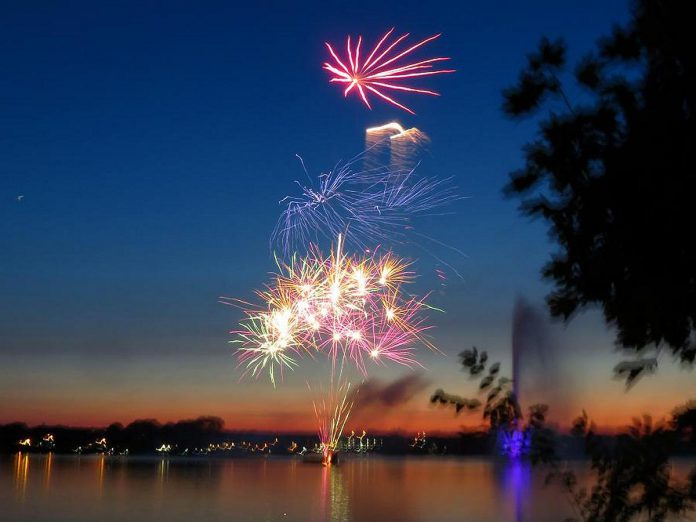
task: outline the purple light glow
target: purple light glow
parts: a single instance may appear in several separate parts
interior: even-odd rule
[[[518,459],[519,458],[528,452],[530,443],[529,437],[529,433],[523,431],[516,427],[514,427],[509,430],[500,430],[498,437],[499,445],[502,455],[514,459]]]

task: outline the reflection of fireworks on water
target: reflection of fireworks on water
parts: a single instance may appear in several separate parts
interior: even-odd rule
[[[368,108],[372,108],[368,100],[368,91],[388,102],[412,114],[412,110],[384,93],[384,89],[439,96],[437,92],[403,85],[403,79],[422,77],[455,72],[451,69],[433,69],[435,63],[450,60],[446,57],[437,57],[410,63],[403,63],[403,59],[419,48],[438,38],[440,34],[434,35],[419,42],[402,51],[397,51],[396,47],[409,36],[408,32],[392,42],[387,41],[394,30],[392,27],[381,39],[366,58],[361,61],[362,36],[359,37],[354,47],[351,46],[351,39],[348,35],[346,48],[347,54],[342,60],[329,43],[325,43],[334,62],[325,62],[323,68],[333,74],[329,82],[345,84],[344,97],[354,89]]]
[[[458,199],[451,182],[451,178],[439,179],[418,176],[414,168],[397,168],[382,166],[361,171],[355,169],[356,165],[363,155],[362,154],[344,164],[338,164],[333,170],[320,174],[316,182],[307,175],[310,180],[309,187],[298,183],[303,193],[298,196],[289,196],[280,201],[287,206],[279,218],[270,240],[279,246],[284,256],[322,238],[332,239],[347,230],[351,231],[350,240],[357,249],[363,250],[370,245],[404,240],[411,218],[420,215],[425,215]]]
[[[353,398],[349,397],[350,387],[350,383],[343,382],[329,391],[328,396],[314,402],[314,408],[315,414],[318,424],[318,433],[324,464],[330,465],[333,460],[333,456],[337,449],[353,405]]]
[[[378,249],[370,254],[354,256],[344,254],[342,240],[339,234],[337,248],[325,257],[316,246],[311,246],[307,256],[293,259],[289,264],[278,262],[279,271],[271,284],[256,293],[263,303],[260,308],[237,300],[224,301],[243,308],[246,317],[237,331],[232,332],[239,337],[232,342],[240,344],[238,350],[239,360],[254,377],[266,371],[275,385],[276,370],[298,366],[297,358],[302,355],[326,354],[331,360],[334,369],[338,359],[351,361],[365,375],[367,359],[379,364],[389,361],[407,366],[419,365],[413,355],[418,343],[436,349],[423,335],[429,328],[422,313],[428,306],[423,298],[411,296],[402,291],[402,285],[411,282],[414,276],[407,262],[388,252],[380,253]]]

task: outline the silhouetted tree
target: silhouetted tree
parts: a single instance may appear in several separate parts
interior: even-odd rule
[[[529,457],[533,464],[554,462],[556,459],[555,433],[547,426],[546,421],[549,409],[547,404],[535,404],[530,407],[527,425],[525,429],[529,437]]]
[[[672,413],[672,426],[686,441],[692,444],[696,444],[696,400],[691,400],[674,409]]]
[[[0,451],[11,449],[15,449],[18,441],[21,438],[25,438],[29,430],[25,423],[17,422],[0,426]]]
[[[113,447],[119,447],[123,446],[127,447],[127,442],[124,436],[124,426],[120,423],[116,422],[108,426],[105,431],[105,436],[109,444]]]
[[[125,427],[123,431],[123,439],[131,453],[141,453],[152,452],[154,448],[161,445],[164,441],[162,435],[162,426],[156,419],[140,419],[134,421]]]
[[[220,417],[205,416],[190,420],[183,420],[163,426],[162,431],[162,435],[166,442],[175,444],[181,448],[186,448],[201,447],[219,439],[223,431],[224,426],[224,422]]]
[[[696,67],[696,36],[690,2],[642,0],[633,3],[630,22],[599,42],[596,51],[582,59],[575,70],[575,79],[584,92],[574,104],[569,98],[560,79],[566,62],[564,42],[543,39],[537,52],[529,56],[527,68],[521,72],[518,83],[504,92],[503,112],[512,117],[530,116],[555,97],[559,103],[539,125],[539,138],[526,146],[524,167],[512,173],[506,193],[522,198],[522,209],[528,215],[545,219],[559,248],[542,272],[556,286],[547,299],[552,314],[568,320],[576,311],[589,304],[600,304],[606,321],[618,328],[617,344],[633,352],[649,346],[667,346],[685,362],[693,363],[696,355],[696,252],[694,207],[696,192]],[[624,374],[630,382],[645,368],[654,367],[654,358],[628,368]]]
[[[574,422],[573,435],[584,437],[587,450],[591,458],[592,469],[596,474],[596,479],[590,490],[579,485],[574,472],[560,467],[556,461],[547,480],[560,482],[569,494],[581,520],[588,522],[607,522],[636,520],[646,516],[648,520],[657,522],[666,520],[670,515],[682,515],[694,509],[696,474],[692,473],[688,482],[680,482],[674,479],[669,461],[669,455],[676,441],[675,432],[662,425],[654,426],[649,416],[634,420],[633,425],[615,439],[609,440],[596,434],[594,425],[589,422],[584,411],[583,416]]]

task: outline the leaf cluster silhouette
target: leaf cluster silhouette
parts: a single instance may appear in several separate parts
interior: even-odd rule
[[[479,379],[478,391],[480,395],[485,393],[485,403],[477,398],[467,398],[447,393],[441,389],[436,390],[431,398],[431,403],[454,407],[457,414],[463,410],[474,411],[483,406],[483,418],[489,421],[492,429],[509,427],[522,418],[521,410],[512,387],[512,380],[500,375],[500,363],[496,362],[488,366],[488,355],[486,351],[479,352],[475,346],[471,350],[463,350],[459,355],[462,368],[474,379]]]

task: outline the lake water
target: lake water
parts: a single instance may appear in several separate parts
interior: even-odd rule
[[[344,460],[340,465],[328,468],[282,457],[237,459],[154,458],[19,454],[0,456],[0,521],[150,521],[377,521],[381,522],[454,521],[480,522],[487,521],[559,521],[573,514],[570,503],[557,486],[544,486],[544,472],[522,463],[505,463],[483,458],[445,457],[357,457]],[[676,466],[688,469],[688,461]],[[577,465],[581,474],[586,465]]]

